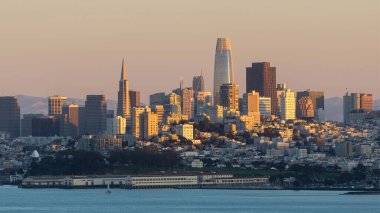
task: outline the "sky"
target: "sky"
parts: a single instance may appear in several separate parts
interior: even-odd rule
[[[116,99],[122,59],[126,60],[130,88],[141,92],[143,102],[148,103],[149,95],[161,91],[168,92],[179,86],[180,79],[184,80],[186,86],[191,86],[192,77],[203,72],[208,90],[212,92],[214,55],[217,37],[227,37],[231,38],[236,83],[240,85],[241,92],[245,91],[245,68],[256,62],[268,61],[277,68],[277,83],[286,83],[289,88],[295,91],[310,89],[325,91],[325,97],[343,96],[347,87],[350,92],[364,92],[373,93],[375,99],[380,99],[380,0],[289,0],[285,1],[271,0],[194,0],[190,1],[168,0],[141,0],[137,1],[119,0],[90,0],[86,1],[70,0],[35,0],[31,1],[11,0],[2,0],[0,10],[0,96],[21,94],[44,97],[55,94],[82,99],[88,94],[105,94],[108,99]]]

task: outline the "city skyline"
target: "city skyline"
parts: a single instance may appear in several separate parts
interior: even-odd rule
[[[208,2],[178,3],[171,1],[147,4],[115,2],[119,7],[105,3],[86,4],[82,3],[50,3],[43,0],[19,5],[13,2],[5,2],[1,10],[1,22],[3,29],[1,37],[0,64],[1,75],[0,96],[21,94],[46,97],[55,94],[78,98],[83,98],[88,94],[99,94],[102,90],[108,99],[117,100],[117,87],[114,83],[119,74],[120,59],[125,58],[128,64],[130,89],[141,91],[142,102],[147,103],[149,95],[157,91],[169,91],[177,86],[182,77],[186,86],[190,86],[192,77],[200,74],[202,68],[207,91],[212,91],[215,42],[216,37],[228,36],[233,43],[235,80],[244,92],[245,68],[253,62],[269,61],[278,68],[278,83],[285,82],[294,91],[303,91],[309,89],[326,92],[326,97],[340,97],[348,87],[349,91],[373,93],[375,99],[379,98],[380,85],[376,82],[379,77],[380,47],[378,1],[349,1],[315,2],[291,1],[274,5],[266,1],[243,1],[239,4],[235,4]],[[85,81],[85,76],[91,76],[91,81]],[[47,80],[42,84],[35,84],[42,79]],[[18,82],[24,82],[16,87],[12,86]],[[357,80],[358,71],[362,80]],[[12,20],[11,25],[5,20]],[[96,11],[96,17],[91,11]]]

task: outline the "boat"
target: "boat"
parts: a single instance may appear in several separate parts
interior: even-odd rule
[[[111,194],[110,185],[108,183],[107,186],[106,194]]]

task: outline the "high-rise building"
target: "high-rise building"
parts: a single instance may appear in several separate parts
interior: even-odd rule
[[[367,94],[364,93],[360,94],[360,109],[365,110],[363,111],[369,112],[373,110],[373,103],[372,94]]]
[[[306,96],[299,98],[297,96],[297,103],[296,110],[297,118],[306,119],[311,119],[315,117],[314,107],[313,102],[311,98],[307,96]]]
[[[244,115],[251,115],[255,114],[256,115],[260,115],[260,104],[259,99],[260,97],[258,92],[253,91],[248,93],[243,94],[242,105],[242,112],[240,112]]]
[[[194,115],[194,92],[192,88],[184,88],[182,91],[182,110],[182,114],[188,116],[188,119],[192,119]]]
[[[205,91],[205,84],[204,79],[202,74],[199,76],[195,76],[193,77],[192,86],[194,87],[192,87],[194,91],[194,95],[195,95],[199,92],[201,92]]]
[[[66,117],[67,121],[66,125],[69,132],[69,135],[74,138],[79,136],[80,135],[79,128],[80,121],[78,120],[80,119],[79,114],[79,105],[75,104],[70,104],[68,105],[64,105],[62,108],[62,114]]]
[[[150,140],[153,136],[157,136],[158,134],[158,117],[156,113],[152,112],[150,108],[149,107],[145,107],[145,110],[142,115],[143,122],[142,129],[143,127],[143,131],[141,131],[143,134],[143,139],[148,140]]]
[[[56,95],[52,96],[50,96],[48,102],[48,114],[51,115],[61,115],[62,113],[62,107],[66,104],[67,100],[67,97],[60,96]]]
[[[287,88],[286,86],[287,85],[283,83],[279,83],[279,85],[278,83],[276,89],[277,97],[276,95],[277,101],[276,112],[276,116],[280,117],[281,114],[280,95],[285,92]]]
[[[172,113],[176,113],[181,114],[182,110],[181,109],[181,96],[175,93],[169,93],[165,98],[165,104],[164,106],[165,110],[165,114],[167,115]]]
[[[253,63],[251,67],[246,68],[246,93],[253,91],[259,92],[260,97],[267,97],[271,98],[271,114],[274,115],[276,114],[277,101],[276,84],[276,67],[271,67],[269,62],[264,62],[260,63]]]
[[[158,123],[163,123],[164,119],[164,111],[165,113],[164,106],[162,105],[153,105],[152,107],[151,105],[151,110],[155,113],[157,114],[158,118]]]
[[[239,109],[239,85],[232,83],[228,84],[223,84],[221,87],[220,91],[221,105],[228,108],[228,110],[234,110],[238,111]]]
[[[121,135],[126,133],[126,118],[119,116],[108,116],[107,119],[107,135]]]
[[[150,104],[151,106],[156,105],[164,105],[165,103],[165,98],[166,96],[164,92],[159,92],[161,93],[157,93],[150,95]]]
[[[136,107],[132,109],[132,115],[131,119],[132,127],[132,136],[136,139],[144,139],[148,140],[152,137],[158,135],[158,117],[156,113],[152,112],[150,108],[148,107]]]
[[[307,90],[305,91],[297,92],[296,96],[297,98],[297,103],[299,99],[303,97],[310,97],[310,100],[311,98],[313,105],[315,113],[317,109],[325,109],[324,102],[324,92],[322,91],[317,91]]]
[[[343,107],[344,119],[344,123],[349,123],[354,119],[350,119],[350,113],[352,113],[351,117],[355,117],[355,120],[361,120],[357,118],[358,116],[354,113],[359,113],[363,115],[359,116],[360,117],[365,117],[365,114],[372,111],[372,94],[360,93],[353,93],[349,94],[347,91],[345,95],[343,98]]]
[[[259,97],[259,101],[260,115],[263,116],[271,116],[271,102],[272,104],[271,98],[267,97]]]
[[[210,121],[212,123],[223,123],[224,114],[223,107],[224,106],[217,105],[213,105],[215,106],[211,106],[209,109]]]
[[[136,107],[132,109],[131,118],[131,127],[132,137],[134,137],[136,139],[140,139],[141,135],[143,134],[141,131],[141,126],[143,125],[142,121],[141,116],[145,110],[145,108],[143,107]]]
[[[45,116],[42,114],[23,114],[23,117],[21,121],[21,136],[24,137],[32,136],[32,119],[35,118],[40,118]]]
[[[296,104],[295,93],[293,92],[289,89],[288,89],[280,95],[281,114],[280,115],[281,119],[285,120],[289,120],[297,118],[296,117]]]
[[[117,108],[117,115],[121,116],[127,119],[127,121],[129,120],[130,116],[130,111],[131,107],[129,93],[129,82],[127,78],[126,67],[124,60],[123,58],[121,72],[121,77],[119,81],[118,103]]]
[[[208,92],[204,91],[202,92],[198,92],[196,99],[196,114],[197,116],[208,113],[207,112],[207,110],[212,104],[212,96],[211,92]]]
[[[5,97],[0,97],[0,132],[4,132],[8,134],[10,138],[16,138],[20,136],[20,107],[17,98],[12,96],[3,96]]]
[[[104,95],[87,95],[87,97],[85,103],[85,117],[86,133],[88,134],[97,135],[105,133],[107,130],[107,103]]]
[[[130,106],[131,108],[135,107],[139,107],[140,105],[140,92],[138,91],[134,91],[130,90],[129,93],[130,102]]]
[[[232,51],[230,42],[229,38],[218,38],[217,41],[215,54],[214,75],[214,85],[213,89],[214,97],[214,105],[218,105],[221,101],[220,96],[220,89],[223,84],[227,84],[234,83],[234,74],[232,56]]]
[[[32,118],[32,136],[35,137],[42,137],[61,136],[62,134],[62,123],[60,118],[56,116],[45,116],[43,117],[38,117]]]

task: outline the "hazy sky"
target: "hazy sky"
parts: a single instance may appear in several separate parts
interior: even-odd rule
[[[346,87],[351,91],[370,92],[380,99],[380,0],[263,0],[259,1],[253,0],[193,0],[189,1],[171,0],[140,0],[136,1],[118,0],[90,0],[86,1],[70,0],[36,0],[30,1],[2,0],[0,8],[0,95],[11,95],[22,94],[38,96],[47,96],[56,94],[79,98],[84,98],[86,94],[99,94],[103,91],[107,98],[116,99],[122,58],[126,59],[128,76],[131,89],[141,90],[143,101],[147,103],[149,94],[161,91],[167,92],[179,85],[179,79],[183,78],[187,86],[191,85],[192,76],[199,74],[202,68],[208,90],[212,90],[214,54],[217,37],[227,36],[231,38],[236,82],[241,85],[241,90],[245,91],[245,68],[253,62],[268,61],[277,68],[277,82],[284,82],[293,90],[315,89],[324,90],[327,97],[343,96]]]

